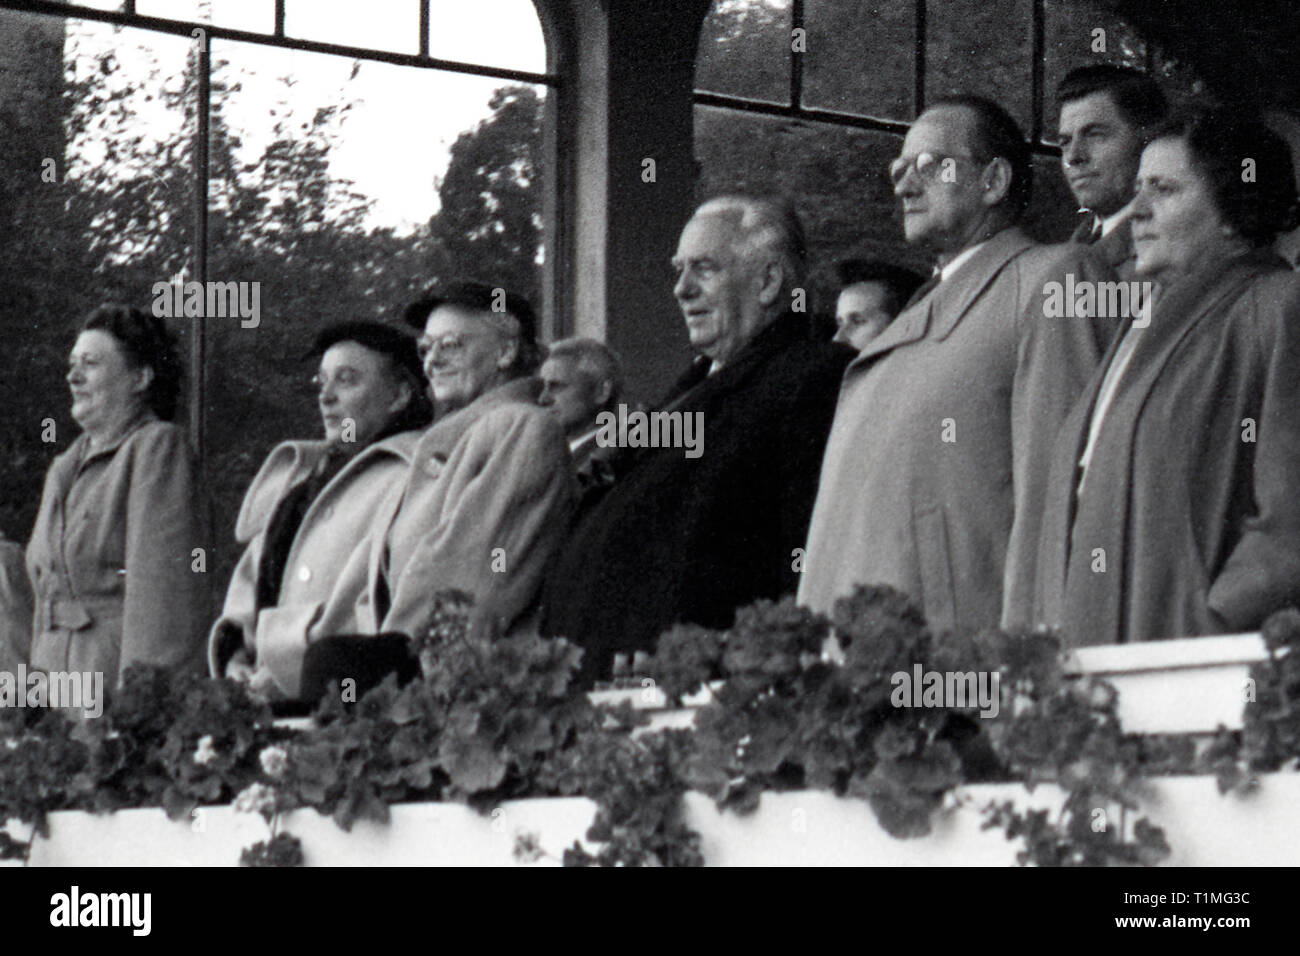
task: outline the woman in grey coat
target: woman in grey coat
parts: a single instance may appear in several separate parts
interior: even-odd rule
[[[1102,644],[1255,630],[1271,612],[1300,600],[1300,282],[1266,248],[1278,233],[1296,225],[1296,193],[1288,150],[1266,127],[1231,114],[1196,114],[1169,122],[1143,151],[1132,220],[1138,279],[1159,283],[1154,306],[1118,337],[1063,427],[1054,452],[1040,547],[1035,613],[1039,622],[1061,630],[1069,645]]]

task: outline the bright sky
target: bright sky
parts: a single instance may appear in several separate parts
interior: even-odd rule
[[[355,100],[330,159],[334,176],[353,180],[358,190],[375,200],[370,226],[393,226],[404,232],[426,222],[438,207],[434,178],[446,172],[450,148],[459,134],[487,116],[490,95],[506,81],[215,40],[211,41],[214,65],[228,60],[215,79],[240,88],[226,97],[224,114],[231,130],[243,140],[242,161],[252,162],[269,142],[277,118],[305,125],[319,108]],[[444,59],[545,73],[545,46],[532,0],[431,0],[430,55]],[[190,42],[184,38],[138,30],[121,30],[88,21],[75,21],[69,28],[83,57],[114,48],[131,91],[131,104],[145,128],[129,131],[160,140],[176,133],[182,117],[167,112],[143,81],[154,61],[160,68],[159,80],[172,89],[179,87]],[[285,29],[288,36],[409,53],[418,53],[418,3],[414,0],[287,0]],[[274,0],[136,0],[138,14],[213,23],[220,26],[269,33],[273,27]],[[104,143],[77,143],[77,158],[88,164],[101,161]],[[115,9],[117,0],[73,0],[87,6]],[[291,77],[291,88],[279,81]]]

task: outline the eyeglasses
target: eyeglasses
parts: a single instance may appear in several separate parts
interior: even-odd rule
[[[418,340],[417,347],[419,356],[422,361],[435,351],[449,359],[455,359],[463,354],[468,344],[476,336],[469,336],[459,333],[450,333],[433,339],[422,337]]]
[[[971,162],[978,162],[975,157],[964,154],[937,154],[929,152],[922,152],[910,159],[900,156],[891,162],[888,169],[889,180],[895,188],[899,185],[909,170],[914,170],[924,183],[930,184],[937,180],[949,162],[960,159]]]

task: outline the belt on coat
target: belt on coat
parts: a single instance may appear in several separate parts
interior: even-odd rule
[[[122,596],[101,596],[86,598],[74,598],[66,596],[46,596],[41,599],[40,606],[44,612],[45,626],[50,629],[65,629],[75,631],[87,628],[94,623],[97,615],[108,617],[120,612]]]

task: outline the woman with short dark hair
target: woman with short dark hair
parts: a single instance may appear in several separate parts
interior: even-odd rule
[[[1262,124],[1227,113],[1196,113],[1172,120],[1157,130],[1142,156],[1132,221],[1137,278],[1157,285],[1154,306],[1117,338],[1063,428],[1055,449],[1040,546],[1035,610],[1038,621],[1061,630],[1068,645],[1126,642],[1253,630],[1272,612],[1300,599],[1300,282],[1266,247],[1278,233],[1297,224],[1297,195],[1286,145]]]
[[[191,458],[183,430],[173,423],[182,378],[175,339],[161,320],[132,307],[105,304],[87,317],[72,349],[67,379],[72,395],[72,416],[83,431],[50,467],[25,561],[36,601],[29,660],[33,666],[52,671],[103,672],[106,685],[115,687],[128,665],[151,664],[177,671],[199,668],[201,660],[201,616],[206,610],[205,577],[194,568],[203,526]]]

